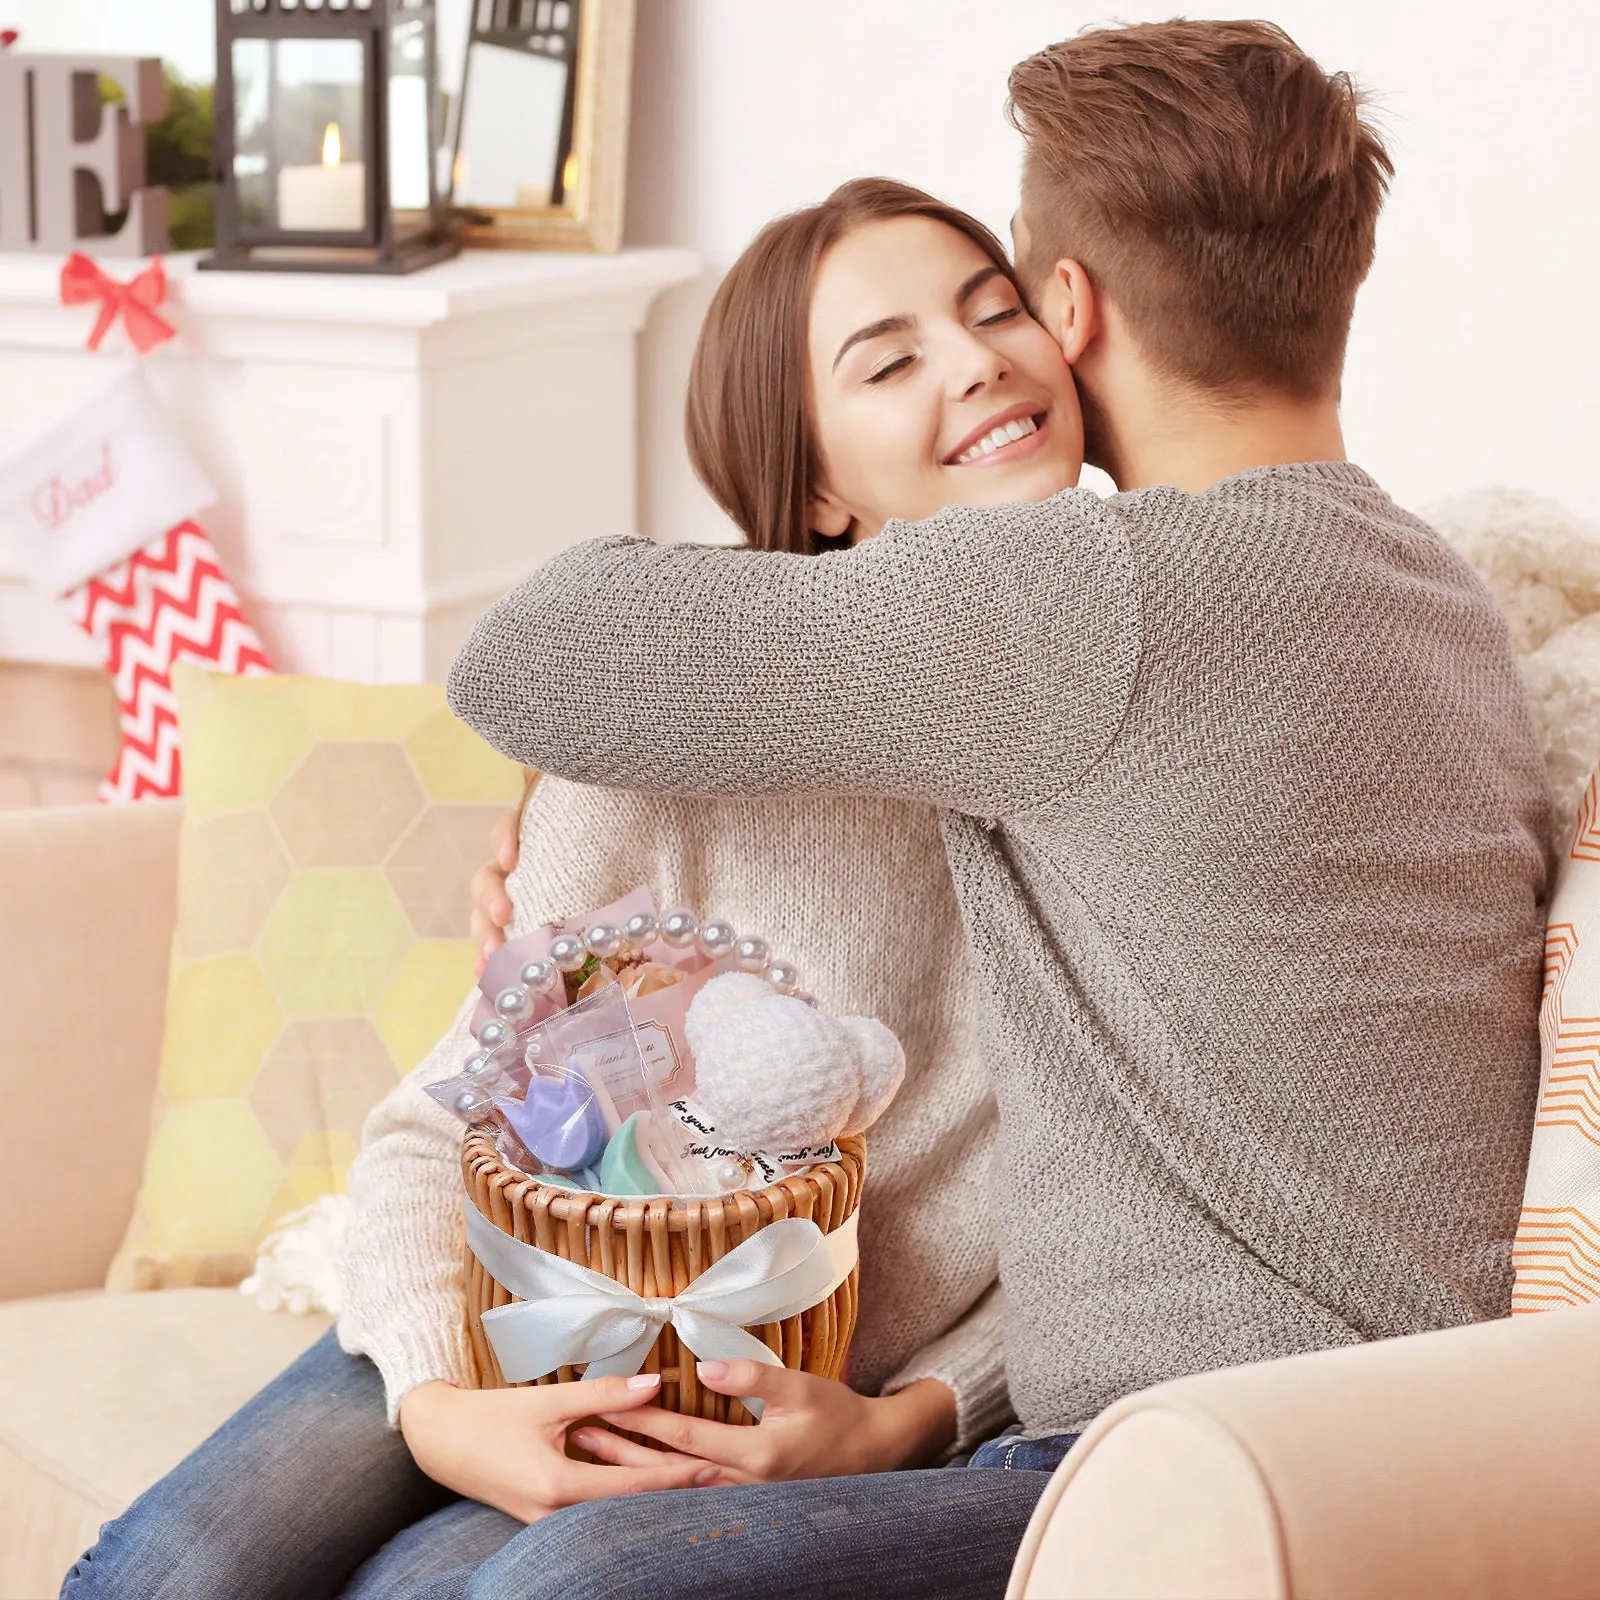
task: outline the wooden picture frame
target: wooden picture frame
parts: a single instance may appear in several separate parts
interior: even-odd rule
[[[571,146],[575,179],[560,205],[535,209],[456,206],[452,216],[452,230],[465,246],[532,250],[545,249],[613,253],[621,247],[636,0],[581,0]]]

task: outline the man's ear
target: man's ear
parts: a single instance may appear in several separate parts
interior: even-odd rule
[[[826,488],[820,488],[812,495],[809,506],[809,526],[814,533],[827,537],[837,538],[849,533],[854,523],[854,514]]]
[[[1081,263],[1069,258],[1055,262],[1041,305],[1045,325],[1062,349],[1068,364],[1076,364],[1100,330],[1100,310],[1097,291]]]

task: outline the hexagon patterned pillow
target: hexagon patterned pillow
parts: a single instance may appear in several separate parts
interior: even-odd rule
[[[523,792],[523,772],[452,717],[439,685],[371,686],[292,676],[237,678],[179,666],[172,675],[180,710],[185,810],[180,849],[179,900],[160,1075],[143,1183],[127,1235],[107,1275],[110,1290],[236,1283],[250,1272],[257,1242],[286,1214],[342,1187],[367,1111],[419,1062],[450,1023],[473,981],[468,879],[486,853],[488,828]]]

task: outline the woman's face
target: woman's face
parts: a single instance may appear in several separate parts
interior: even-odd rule
[[[823,477],[813,501],[813,527],[819,533],[872,536],[891,518],[922,519],[952,504],[979,505],[1042,500],[1076,483],[1082,467],[1082,423],[1075,388],[1059,346],[1027,313],[1015,288],[975,243],[943,222],[909,215],[861,225],[829,249],[818,269],[809,319],[809,363]]]

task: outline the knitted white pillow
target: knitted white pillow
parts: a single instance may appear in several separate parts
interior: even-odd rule
[[[1524,491],[1485,489],[1439,503],[1422,514],[1474,567],[1509,619],[1517,656],[1544,727],[1544,752],[1555,803],[1552,821],[1552,842],[1558,854],[1566,851],[1588,777],[1600,763],[1600,531],[1555,502]]]
[[[754,974],[731,972],[712,978],[692,1001],[685,1022],[685,1034],[695,1058],[697,1103],[709,1114],[720,1137],[745,1150],[772,1153],[822,1144],[837,1136],[862,1132],[884,1111],[905,1077],[905,1054],[894,1033],[873,1018],[825,1016],[800,999],[778,993]]]

